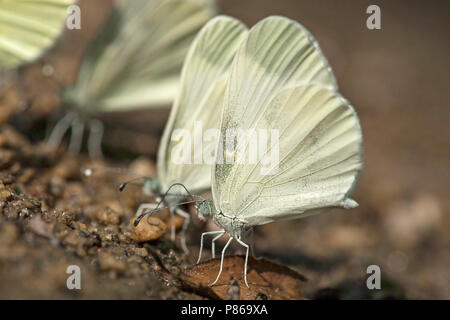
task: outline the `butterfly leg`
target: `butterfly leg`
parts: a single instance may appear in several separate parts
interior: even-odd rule
[[[189,253],[189,249],[187,248],[186,241],[186,232],[190,222],[190,214],[179,208],[175,208],[175,213],[184,218],[184,221],[181,232],[181,244],[183,251],[187,254]],[[172,221],[172,224],[174,224],[174,221]]]
[[[197,261],[196,263],[198,264],[200,262],[203,248],[204,238],[205,235],[210,235],[222,233],[225,231],[209,231],[211,232],[206,232],[202,233],[201,237],[200,246],[199,256]]]
[[[89,124],[89,128],[88,147],[88,152],[91,158],[103,158],[103,155],[101,145],[103,137],[104,129],[103,123],[101,121],[93,119],[94,120],[91,120]]]
[[[249,287],[247,280],[247,268],[249,252],[249,246],[243,242],[242,241],[239,236],[237,239],[236,237],[237,242],[246,248],[245,266],[244,267],[244,280],[247,287]]]
[[[222,251],[221,258],[220,268],[219,271],[218,275],[216,279],[213,283],[210,284],[210,286],[214,286],[217,282],[219,279],[222,272],[223,266],[223,264],[225,252],[227,248],[231,242],[231,241],[235,238],[231,237],[230,238],[224,247]]]
[[[72,129],[70,141],[69,146],[68,148],[70,153],[75,154],[79,154],[82,144],[84,128],[84,124],[82,120],[77,116],[73,119],[71,126],[72,124]]]
[[[53,150],[57,149],[59,145],[60,145],[63,138],[68,129],[70,128],[75,116],[74,112],[70,112],[57,122],[52,131],[50,134],[49,138],[47,140],[46,144]]]
[[[171,222],[171,239],[174,243],[176,239],[176,238],[175,221],[174,223],[175,211],[175,207],[170,207],[169,210]]]
[[[219,235],[212,239],[211,245],[212,253],[212,257],[214,260],[215,256],[215,241],[222,237],[225,233],[225,231],[222,231]]]

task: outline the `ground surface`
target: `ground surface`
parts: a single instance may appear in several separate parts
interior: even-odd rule
[[[449,298],[450,237],[449,232],[449,141],[450,137],[448,103],[450,99],[448,72],[450,66],[449,19],[450,6],[447,1],[436,1],[432,6],[420,1],[379,1],[382,12],[382,31],[369,31],[365,26],[367,2],[339,1],[240,1],[228,0],[223,2],[223,12],[241,18],[249,25],[270,14],[286,15],[302,22],[315,35],[334,69],[342,92],[353,104],[361,119],[365,145],[365,168],[353,197],[361,206],[351,211],[336,211],[296,221],[271,224],[257,229],[255,234],[256,254],[271,261],[251,261],[251,280],[258,283],[249,291],[242,287],[242,258],[232,256],[227,260],[222,285],[212,290],[199,285],[216,277],[217,259],[190,269],[196,260],[200,233],[212,226],[193,221],[187,239],[191,254],[185,255],[171,240],[168,231],[158,240],[146,243],[137,243],[129,224],[139,203],[150,200],[135,185],[120,194],[117,187],[128,176],[99,173],[87,178],[81,174],[83,167],[102,166],[129,168],[144,174],[155,174],[152,157],[157,149],[158,134],[163,127],[167,111],[121,115],[101,116],[109,127],[104,142],[107,157],[104,162],[93,162],[84,155],[74,156],[66,154],[63,147],[57,154],[47,153],[40,142],[44,136],[46,120],[60,108],[57,82],[65,86],[72,82],[84,49],[99,23],[107,1],[82,1],[83,30],[67,34],[56,48],[43,60],[22,70],[19,77],[0,97],[0,298],[134,298],[192,299],[236,297],[236,286],[241,286],[239,297],[246,298]],[[368,291],[366,285],[366,267],[373,264],[379,265],[382,272],[382,290]],[[82,291],[68,290],[66,268],[74,264],[80,266],[82,273]],[[43,62],[51,63],[56,70],[53,78],[43,77],[41,69]],[[230,253],[243,254],[239,247],[232,247]],[[25,92],[25,99],[21,98],[18,92]],[[238,278],[238,285],[228,280]]]

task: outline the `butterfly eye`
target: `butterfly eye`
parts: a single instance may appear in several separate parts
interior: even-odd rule
[[[210,204],[207,200],[203,200],[199,205],[198,211],[203,217],[207,217],[211,216],[211,208]]]

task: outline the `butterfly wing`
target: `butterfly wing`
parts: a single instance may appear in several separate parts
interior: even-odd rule
[[[101,33],[91,46],[82,64],[76,85],[65,93],[65,100],[89,112],[102,112],[128,110],[161,106],[171,104],[176,93],[181,67],[188,49],[196,33],[216,12],[214,0],[123,0],[114,8]]]
[[[210,187],[211,179],[211,166],[202,159],[195,160],[191,141],[174,141],[174,132],[178,129],[182,129],[189,134],[188,138],[194,137],[194,126],[201,124],[203,133],[212,128],[219,129],[220,123],[221,106],[226,85],[226,78],[235,53],[239,44],[245,36],[247,29],[242,23],[230,17],[219,16],[207,23],[198,34],[189,51],[183,67],[179,92],[172,108],[170,116],[161,140],[157,161],[159,177],[164,191],[172,182],[182,182],[189,190],[194,193],[206,190]],[[181,163],[173,158],[179,148],[184,146],[189,148],[188,156],[191,160],[192,164]],[[212,153],[215,148],[215,142],[211,141],[213,146]],[[203,139],[202,132],[200,138]]]
[[[51,46],[64,29],[64,22],[68,16],[67,9],[73,1],[69,0],[2,0],[0,3],[0,69],[7,69],[16,67],[24,63],[37,59],[47,48]]]
[[[255,163],[234,164],[226,162],[227,156],[235,157],[239,154],[248,154],[254,143],[231,145],[224,138],[217,151],[224,161],[213,168],[213,195],[216,207],[223,212],[242,218],[251,225],[258,225],[277,220],[294,218],[314,213],[326,207],[339,206],[350,207],[355,205],[354,201],[347,198],[361,169],[361,157],[362,139],[358,119],[349,103],[337,93],[335,81],[327,62],[311,35],[296,23],[286,18],[270,17],[255,25],[241,45],[233,63],[225,97],[221,128],[224,137],[229,129],[254,129],[258,134],[262,128],[270,137],[274,129],[280,143],[276,146],[268,139],[269,146],[264,154],[260,155]],[[271,157],[271,150],[278,150],[278,156]]]

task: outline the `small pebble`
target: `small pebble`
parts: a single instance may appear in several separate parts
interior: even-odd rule
[[[117,259],[111,254],[109,253],[101,253],[99,256],[99,265],[101,270],[104,271],[114,271],[119,273],[123,273],[126,269],[126,265],[124,262]]]
[[[0,191],[0,200],[2,201],[6,201],[12,198],[12,193],[8,190],[5,189]]]
[[[136,255],[144,258],[148,256],[149,255],[147,249],[145,248],[135,248],[134,252],[135,252]]]
[[[80,242],[82,239],[80,235],[75,232],[69,232],[64,238],[64,244],[74,247],[77,247]]]
[[[34,215],[30,220],[29,225],[32,231],[39,235],[47,238],[51,238],[52,236],[52,232],[53,226],[43,221],[40,215]]]
[[[20,183],[27,183],[33,178],[35,174],[35,170],[31,168],[25,168],[23,172],[19,177],[17,181]]]
[[[158,239],[166,232],[167,228],[166,224],[158,218],[154,217],[144,217],[137,226],[134,226],[135,217],[130,220],[130,226],[134,234],[134,240],[139,243],[144,242],[150,241]]]
[[[96,217],[99,222],[105,225],[110,225],[108,224],[116,225],[120,224],[120,217],[118,213],[114,210],[109,207],[104,207],[99,210],[98,211]]]

